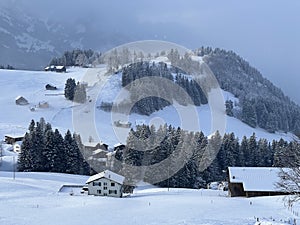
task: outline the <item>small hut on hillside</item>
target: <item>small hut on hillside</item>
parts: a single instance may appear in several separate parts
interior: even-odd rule
[[[28,105],[29,103],[27,99],[26,100],[23,96],[19,96],[15,99],[15,103],[18,105]]]

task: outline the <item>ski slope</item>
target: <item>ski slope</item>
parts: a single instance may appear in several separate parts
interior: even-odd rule
[[[124,224],[169,225],[249,225],[260,224],[255,222],[258,217],[261,225],[273,224],[274,225],[286,225],[289,220],[297,219],[288,209],[284,207],[281,196],[273,197],[241,198],[231,198],[227,196],[227,192],[201,189],[200,190],[178,189],[157,188],[153,186],[145,186],[137,188],[131,196],[124,198],[117,198],[90,196],[70,191],[71,192],[57,192],[63,184],[84,184],[88,177],[84,176],[49,173],[17,173],[14,180],[11,172],[0,172],[0,225],[65,225],[98,224],[105,225],[112,224],[116,224],[120,225]]]

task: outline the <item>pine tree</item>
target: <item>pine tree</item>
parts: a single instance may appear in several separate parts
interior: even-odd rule
[[[250,136],[248,145],[249,149],[249,160],[248,158],[250,166],[257,166],[257,162],[259,161],[257,153],[257,145],[256,136],[254,132],[251,136]]]
[[[233,102],[230,100],[226,100],[225,104],[226,110],[226,114],[231,117],[233,117]]]
[[[59,172],[64,173],[66,170],[66,166],[65,168],[66,163],[65,156],[66,152],[63,138],[59,132],[58,129],[55,129],[53,137],[53,152],[50,166],[51,168],[50,172]]]
[[[74,97],[74,96],[76,85],[75,79],[70,78],[68,79],[67,80],[65,86],[64,94],[66,99],[73,101]]]
[[[23,140],[21,147],[22,150],[18,158],[18,171],[32,171],[32,166],[33,164],[31,154],[31,150],[32,146],[30,134],[28,133],[26,133]]]
[[[246,136],[243,136],[243,137],[240,147],[240,151],[243,156],[244,156],[244,160],[242,161],[241,162],[241,166],[250,166],[251,164],[249,160],[250,160],[250,153],[248,144],[248,140]]]

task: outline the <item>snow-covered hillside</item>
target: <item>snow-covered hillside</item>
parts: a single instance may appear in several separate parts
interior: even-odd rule
[[[107,81],[107,77],[101,77],[105,69],[98,69],[99,75],[96,80],[89,76],[92,70],[81,68],[70,68],[67,73],[38,72],[28,71],[14,71],[0,70],[0,103],[1,107],[0,118],[0,138],[7,134],[18,135],[26,132],[31,119],[38,121],[42,116],[55,127],[64,132],[68,129],[74,132],[73,124],[77,122],[91,117],[96,126],[100,140],[106,143],[111,147],[118,142],[125,143],[126,139],[126,134],[129,130],[124,128],[120,128],[125,135],[116,137],[116,130],[113,129],[113,121],[111,113],[103,111],[97,108],[101,101],[112,100],[118,95],[121,89],[121,78],[120,74],[112,75]],[[97,102],[88,102],[83,105],[74,105],[63,96],[65,83],[69,76],[79,81],[85,76],[90,77],[88,92],[89,96],[96,96]],[[258,138],[265,138],[269,140],[284,138],[285,140],[293,140],[293,134],[278,133],[272,134],[260,129],[252,128],[238,120],[234,118],[226,116],[227,121],[226,128],[226,132],[233,132],[241,139],[244,135],[250,136],[254,131]],[[160,111],[155,112],[149,117],[136,114],[130,114],[129,119],[133,126],[137,123],[143,122],[146,124],[153,124],[157,125],[165,123],[171,124],[174,126],[180,126],[182,122],[174,106],[169,106]],[[211,112],[208,105],[204,105],[196,108],[199,118],[199,125],[201,130],[208,136],[211,130]],[[24,106],[16,105],[14,100],[18,96],[23,96],[29,101],[29,105]],[[94,135],[88,129],[81,133],[83,141],[87,141],[90,135]],[[39,102],[47,101],[50,107],[45,109],[37,107]],[[47,91],[44,86],[48,83],[57,87],[56,91]],[[237,101],[229,92],[223,92],[225,100],[230,99]],[[36,107],[34,111],[29,110],[33,107]],[[96,84],[98,78],[102,81]],[[101,82],[105,82],[104,88]],[[93,136],[94,140],[98,138]]]
[[[233,198],[227,197],[227,192],[199,189],[201,190],[177,189],[158,188],[151,186],[144,186],[136,189],[131,196],[124,198],[98,197],[85,195],[71,189],[65,192],[59,192],[60,187],[64,184],[84,184],[88,177],[84,176],[47,173],[17,173],[14,181],[12,172],[1,172],[0,175],[0,224],[3,225],[56,225],[99,224],[103,225],[112,224],[141,224],[156,225],[160,224],[169,225],[179,224],[200,225],[265,225],[269,224],[276,225],[284,225],[295,218],[291,211],[284,207],[281,197]],[[300,209],[294,208],[294,212]],[[256,223],[257,218],[261,221]]]

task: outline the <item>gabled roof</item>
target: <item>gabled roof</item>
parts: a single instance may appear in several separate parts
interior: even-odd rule
[[[17,100],[23,99],[27,101],[23,96],[18,96],[14,99]]]
[[[229,175],[229,182],[232,183],[242,183],[245,191],[256,191],[277,192],[281,192],[282,190],[276,185],[280,180],[280,174],[281,170],[280,168],[272,167],[228,167]],[[291,169],[283,168],[286,172],[287,171]]]
[[[64,66],[57,66],[54,68],[59,69],[64,69],[66,67]]]
[[[121,175],[120,175],[108,170],[106,170],[102,172],[92,176],[86,181],[86,184],[90,183],[101,178],[106,178],[116,182],[120,184],[123,184],[125,177],[124,177]]]
[[[115,143],[114,148],[116,148],[122,146],[126,146],[124,144],[120,143],[116,144]]]
[[[85,142],[82,144],[86,147],[93,147],[94,148],[98,146],[96,145],[106,145],[102,142]]]

